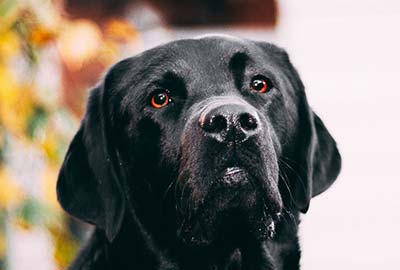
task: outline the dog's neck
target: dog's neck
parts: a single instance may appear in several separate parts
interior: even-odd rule
[[[292,242],[291,247],[298,247],[296,233],[290,227],[286,228],[278,235],[276,240],[265,242],[249,241],[242,243],[239,247],[229,246],[214,248],[192,248],[185,246],[177,245],[171,250],[163,253],[163,247],[154,243],[148,232],[145,232],[141,226],[130,219],[126,219],[119,233],[113,241],[109,242],[102,231],[96,229],[90,241],[82,250],[78,260],[71,265],[69,269],[78,270],[123,270],[128,270],[133,269],[142,270],[257,270],[298,269],[300,254],[299,249],[287,250],[283,249],[288,241]]]

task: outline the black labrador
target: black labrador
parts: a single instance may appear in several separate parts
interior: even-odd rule
[[[146,51],[116,64],[109,70],[104,79],[91,93],[84,119],[68,150],[59,175],[57,189],[59,202],[70,215],[96,226],[92,237],[69,268],[76,270],[88,269],[223,270],[299,269],[300,252],[297,234],[300,214],[307,211],[311,198],[325,191],[336,179],[341,167],[341,158],[335,142],[321,120],[309,107],[302,82],[284,50],[271,44],[230,37],[210,36],[201,38],[175,41]]]

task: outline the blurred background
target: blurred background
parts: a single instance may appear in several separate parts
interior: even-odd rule
[[[22,270],[31,269],[52,270],[65,268],[75,254],[79,245],[87,236],[90,228],[64,215],[56,200],[55,187],[58,170],[69,142],[77,129],[83,111],[89,88],[95,84],[110,65],[120,59],[174,39],[192,37],[207,33],[221,33],[277,43],[288,51],[304,82],[310,105],[322,118],[337,141],[343,157],[343,170],[337,182],[325,193],[313,199],[309,212],[302,219],[300,236],[303,252],[301,269],[398,269],[400,234],[400,179],[399,175],[400,147],[400,66],[400,2],[393,0],[374,1],[370,0],[301,1],[291,0],[190,0],[115,0],[0,0],[0,270]]]

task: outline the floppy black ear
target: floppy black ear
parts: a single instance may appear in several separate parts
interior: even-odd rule
[[[107,121],[105,114],[106,107],[103,105],[104,87],[97,87],[91,92],[85,116],[77,133],[73,139],[70,145],[60,171],[57,184],[57,194],[59,202],[66,212],[77,218],[92,224],[105,231],[107,238],[111,241],[114,239],[120,228],[123,219],[125,207],[125,202],[118,177],[118,171],[116,171],[117,158],[116,154],[112,152],[106,130]]]
[[[332,183],[336,180],[341,168],[341,158],[336,143],[323,123],[319,116],[314,113],[308,105],[303,92],[299,106],[299,119],[297,128],[298,132],[296,140],[295,154],[292,158],[294,162],[293,167],[294,172],[291,176],[293,198],[298,209],[304,213],[307,212],[311,198],[323,192],[330,187]]]
[[[261,43],[262,48],[274,57],[281,69],[281,71],[289,80],[297,100],[297,126],[294,127],[296,131],[291,141],[292,148],[287,155],[288,159],[284,162],[289,163],[290,169],[286,170],[285,174],[289,182],[290,196],[295,207],[304,213],[307,212],[311,198],[325,191],[336,180],[341,168],[341,157],[337,148],[336,143],[325,126],[322,121],[312,110],[309,106],[306,97],[303,84],[297,71],[291,63],[288,54],[282,49],[271,44]]]
[[[280,170],[284,171],[285,179],[288,183],[281,184],[282,190],[290,199],[291,204],[303,213],[307,212],[311,198],[325,191],[336,179],[340,171],[341,165],[341,158],[334,140],[319,117],[312,111],[308,104],[305,93],[303,84],[298,73],[292,64],[285,50],[269,43],[261,42],[255,42],[263,51],[263,57],[267,56],[266,61],[274,60],[279,67],[280,74],[287,78],[290,83],[286,87],[292,91],[292,96],[295,98],[297,119],[293,134],[290,139],[290,143],[285,145],[285,150],[283,154],[282,163],[287,165],[280,166]]]
[[[312,197],[316,196],[324,191],[329,188],[336,179],[340,171],[341,167],[341,157],[339,152],[335,141],[332,137],[323,123],[319,116],[313,113],[314,122],[316,133],[316,143],[314,147],[313,168],[312,195]]]

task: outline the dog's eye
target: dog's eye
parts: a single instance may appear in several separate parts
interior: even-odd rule
[[[172,101],[168,94],[168,91],[159,91],[153,95],[150,102],[151,106],[157,109],[164,107],[170,103]]]
[[[255,76],[257,77],[253,78],[250,84],[250,86],[251,90],[260,92],[261,93],[265,93],[269,91],[273,86],[272,82],[268,79],[260,76]]]

